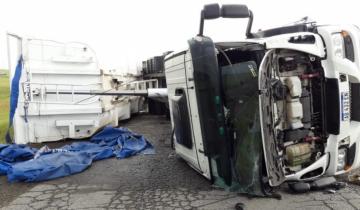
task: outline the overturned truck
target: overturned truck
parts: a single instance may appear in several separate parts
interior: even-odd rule
[[[324,175],[338,175],[359,167],[360,161],[359,153],[360,115],[359,109],[360,95],[360,67],[359,52],[360,30],[355,26],[320,26],[313,23],[305,22],[283,27],[252,33],[253,13],[244,5],[224,5],[212,4],[205,6],[201,13],[199,34],[188,41],[188,48],[182,51],[173,53],[165,57],[165,70],[172,125],[174,130],[173,140],[176,152],[201,174],[219,185],[236,191],[258,195],[267,194],[271,188],[287,181],[309,181]],[[214,43],[211,38],[203,35],[204,20],[220,18],[248,18],[245,41],[229,42]]]
[[[172,141],[177,154],[202,175],[216,184],[234,191],[256,195],[269,195],[273,188],[285,182],[311,181],[324,175],[329,176],[345,173],[360,167],[360,108],[360,31],[358,27],[349,25],[338,26],[326,25],[317,25],[313,22],[303,22],[288,26],[252,33],[253,13],[244,5],[224,5],[212,4],[205,6],[201,13],[199,34],[188,41],[188,48],[182,51],[170,53],[165,58],[165,73],[167,88],[152,88],[141,90],[110,90],[104,91],[100,89],[60,89],[39,88],[39,93],[33,91],[34,97],[48,98],[71,94],[71,99],[78,95],[122,96],[127,95],[144,96],[164,102],[169,102],[170,115],[173,130]],[[211,38],[203,35],[205,20],[220,18],[249,18],[244,41],[214,43]],[[18,121],[24,115],[18,115],[14,122]],[[47,125],[58,125],[47,121]],[[15,136],[19,133],[19,129],[15,129]],[[91,115],[98,118],[103,115]],[[72,125],[73,121],[65,121]],[[65,60],[71,63],[75,61]],[[90,130],[88,135],[94,132]]]

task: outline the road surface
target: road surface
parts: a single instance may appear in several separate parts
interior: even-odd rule
[[[235,204],[239,202],[245,203],[246,209],[312,209],[316,210],[321,209],[360,209],[360,186],[350,185],[346,188],[333,194],[328,194],[324,192],[313,192],[308,194],[294,195],[288,192],[287,187],[283,186],[279,191],[282,196],[282,200],[267,198],[250,198],[221,190],[211,186],[210,182],[198,174],[176,156],[170,146],[170,122],[163,117],[147,115],[140,115],[121,125],[143,135],[152,142],[156,149],[156,155],[141,155],[122,160],[118,160],[114,158],[96,162],[87,170],[79,174],[50,181],[38,183],[7,183],[6,177],[0,177],[0,209],[7,209],[133,209],[234,209]],[[59,144],[49,144],[53,147]]]

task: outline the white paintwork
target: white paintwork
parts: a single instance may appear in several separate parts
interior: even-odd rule
[[[69,138],[76,138],[76,129],[75,131],[76,126],[98,126],[98,123],[100,123],[96,120],[75,120],[71,119],[73,120],[56,120],[55,122],[55,126],[58,127],[67,127],[69,130]]]
[[[262,87],[262,81],[266,80],[262,77],[265,75],[261,73],[264,71],[266,71],[266,67],[267,63],[264,61],[267,61],[263,59],[259,67],[259,71],[258,76],[259,74],[258,83],[258,87]],[[262,105],[261,98],[259,95],[259,114],[260,124],[263,125],[264,125],[264,118],[262,110]],[[264,154],[265,164],[266,162],[265,167],[268,172],[271,171],[270,165],[266,163],[268,162],[266,155],[267,154]],[[274,52],[275,50],[273,49],[268,51],[267,51],[264,56],[264,58],[270,57]],[[265,135],[264,130],[265,129],[261,128],[261,136],[263,141],[264,141],[264,137]],[[264,153],[267,151],[266,145],[263,143],[262,142],[262,146]],[[273,185],[272,180],[269,180],[269,184],[272,185]],[[270,174],[269,172],[268,174]]]
[[[309,166],[301,170],[296,173],[285,176],[286,177],[286,181],[297,181],[301,180],[305,181],[308,180],[312,180],[323,175],[325,173],[327,165],[328,165],[329,158],[329,154],[327,153],[326,152],[323,156]],[[301,178],[303,175],[314,170],[319,169],[317,168],[321,168],[322,169],[322,173],[317,176],[309,178]]]
[[[185,73],[185,65],[184,61],[186,56],[183,54],[169,60],[165,62],[165,69],[166,80],[168,91],[170,113],[172,113],[172,100],[176,100],[178,96],[175,96],[175,89],[180,88],[187,90],[186,81],[187,79]],[[176,151],[180,156],[186,160],[189,164],[198,169],[199,169],[199,165],[197,157],[197,152],[195,148],[189,149],[177,143],[176,138],[177,137],[173,137],[175,138],[174,143]],[[188,96],[186,93],[187,101],[190,101]],[[173,120],[171,120],[173,129],[174,127]],[[193,139],[193,145],[195,145],[194,138]]]
[[[97,91],[102,92],[114,89],[112,79],[119,75],[113,74],[104,74],[99,67],[95,52],[88,45],[81,43],[62,43],[54,41],[29,38],[8,34],[8,52],[10,76],[10,84],[14,75],[15,67],[21,54],[23,57],[24,63],[20,81],[19,101],[14,118],[14,135],[15,143],[31,143],[55,141],[67,138],[83,138],[88,137],[105,125],[118,126],[118,120],[129,119],[132,113],[142,110],[141,96],[128,96],[120,97],[67,94],[59,94],[58,91],[67,91],[71,93],[78,91]],[[124,83],[119,89],[128,89],[125,84],[131,86],[134,78],[129,76],[127,81],[122,77]],[[146,84],[142,86],[136,85],[136,89],[146,88]],[[46,91],[55,91],[57,94],[47,94]]]
[[[325,48],[322,40],[320,36],[317,34],[312,33],[308,32],[301,32],[297,33],[292,33],[280,35],[275,36],[262,39],[261,40],[266,44],[266,48],[269,49],[286,49],[295,50],[311,54],[320,57],[325,57],[326,51],[325,53]],[[290,43],[288,42],[291,37],[304,36],[306,35],[313,35],[315,38],[315,43],[313,44],[298,44]]]
[[[308,49],[305,48],[306,44],[302,47],[301,44],[297,44],[298,48],[285,47],[286,43],[282,46],[278,45],[278,47],[286,49],[291,49],[316,55],[325,58],[322,62],[322,65],[324,72],[326,78],[337,78],[339,82],[339,96],[340,98],[342,93],[349,94],[349,82],[342,82],[338,79],[340,74],[345,74],[347,78],[347,81],[359,83],[360,79],[360,33],[359,29],[355,26],[322,26],[317,28],[319,35],[315,35],[322,38],[324,44],[316,44],[319,49],[315,50],[310,48]],[[338,175],[360,167],[360,123],[355,121],[351,121],[349,117],[340,121],[340,131],[339,135],[334,135],[330,134],[327,140],[325,151],[326,154],[322,156],[319,160],[308,167],[290,176],[286,176],[287,180],[299,180],[302,174],[315,169],[314,165],[320,166],[326,169],[325,173],[328,175]],[[336,167],[337,163],[338,149],[340,141],[346,137],[350,137],[350,146],[356,142],[356,150],[355,159],[351,169],[344,171],[337,171]],[[334,34],[339,33],[344,30],[349,33],[353,41],[355,53],[355,63],[345,58],[341,58],[335,55],[336,48],[332,37]],[[272,40],[284,37],[289,37],[282,35],[273,37]],[[274,48],[274,44],[269,46],[266,41],[266,46],[270,48]],[[326,50],[326,55],[321,53]],[[341,113],[338,114],[341,120]],[[265,70],[260,67],[260,71]],[[319,52],[318,54],[314,53],[317,51]],[[341,100],[339,97],[339,101],[341,104]],[[328,158],[324,158],[328,154]],[[280,41],[275,43],[282,43]]]
[[[167,88],[149,88],[148,91],[148,97],[153,98],[155,98],[160,97],[158,98],[166,97],[168,96],[168,92]]]
[[[120,72],[113,70],[111,71],[104,71],[103,77],[105,82],[103,83],[104,91],[102,92],[119,91],[125,90],[128,91],[132,91],[137,92],[135,91],[145,90],[149,87],[150,88],[158,88],[158,82],[156,79],[144,80],[137,80],[136,75],[128,74],[123,74]],[[115,106],[117,110],[118,119],[123,120],[130,119],[132,113],[137,113],[147,108],[145,106],[145,102],[144,97],[127,95],[128,96],[107,96],[102,98],[104,104],[105,110],[111,109]],[[121,84],[114,84],[112,80],[117,80]]]
[[[284,34],[267,38],[255,39],[248,39],[244,42],[252,42],[266,45],[266,53],[263,61],[273,52],[277,49],[287,49],[302,52],[322,58],[322,65],[326,78],[339,78],[340,73],[346,75],[347,81],[360,83],[360,34],[359,29],[355,26],[317,26],[317,33],[305,32]],[[350,170],[360,167],[360,122],[352,121],[348,118],[340,122],[340,135],[330,135],[325,146],[325,152],[319,159],[309,166],[293,174],[286,175],[286,180],[296,181],[300,180],[303,175],[318,168],[322,168],[323,172],[319,176],[324,174],[333,175],[344,173],[346,171],[336,171],[338,149],[340,141],[346,137],[350,137],[350,145],[356,143],[356,152],[354,164]],[[185,71],[191,79],[192,75],[190,70],[191,65],[189,53],[188,51],[185,57],[182,55],[169,59],[165,64],[169,95],[169,102],[174,96],[174,90],[178,87],[185,87],[186,79]],[[351,36],[354,46],[355,52],[355,63],[345,59],[334,56],[337,49],[332,42],[332,35],[340,32],[344,29]],[[200,123],[197,118],[197,104],[192,102],[196,101],[195,95],[191,95],[191,90],[187,89],[187,93],[189,98],[190,115],[193,132],[193,136],[197,149],[201,148],[203,140],[201,136]],[[201,162],[205,157],[201,157],[193,150],[189,151],[185,148],[175,142],[175,148],[177,153],[192,165],[197,170],[201,172],[203,168],[210,167],[208,161]],[[315,37],[315,43],[311,44],[305,43],[289,43],[290,38],[305,35],[311,35]],[[301,119],[303,113],[298,102],[294,102],[289,111],[293,117]],[[340,94],[349,94],[349,82],[339,82]],[[298,80],[290,82],[295,85],[294,88],[290,88],[294,96],[301,94],[301,89],[299,90]],[[262,62],[259,71],[264,71],[266,62]],[[261,106],[260,109],[260,118],[261,124],[263,124]],[[178,52],[174,52],[166,57],[173,57]],[[259,83],[262,74],[260,72]],[[299,125],[294,127],[301,127],[300,123]],[[312,177],[308,179],[313,179],[317,177]]]
[[[192,81],[193,75],[193,70],[190,52],[186,51],[185,53],[168,60],[165,63],[165,71],[168,93],[170,113],[172,112],[172,105],[171,107],[172,100],[176,100],[178,96],[175,96],[175,89],[180,88],[184,88],[187,99],[189,114],[190,124],[192,132],[193,145],[192,149],[189,149],[180,144],[177,143],[176,138],[174,142],[176,153],[180,155],[184,159],[195,169],[204,176],[209,179],[211,178],[211,174],[210,170],[209,159],[205,156],[203,152],[198,151],[204,151],[200,123],[198,115],[197,99],[195,93],[194,82]],[[171,121],[173,129],[174,128],[174,124],[173,119]],[[187,88],[189,87],[194,87],[194,88]],[[170,115],[172,119],[172,117],[174,116]]]
[[[199,165],[199,169],[205,177],[209,179],[211,178],[210,166],[209,158],[203,154],[205,153],[199,151],[204,151],[204,147],[203,143],[202,134],[199,117],[197,113],[199,112],[198,110],[196,92],[196,86],[193,79],[194,72],[193,69],[193,65],[190,52],[189,49],[186,53],[185,58],[185,67],[188,83],[188,87],[187,91],[189,99],[190,111],[190,118],[192,122],[193,138],[194,136],[195,142],[195,147],[197,150],[197,154]],[[190,88],[193,87],[195,88]]]
[[[327,26],[319,27],[318,32],[322,36],[326,46],[327,52],[327,58],[321,62],[325,72],[326,77],[331,78],[339,78],[339,74],[345,74],[347,77],[347,81],[358,83],[360,82],[360,31],[356,26],[346,25],[340,26]],[[344,173],[346,171],[337,171],[336,167],[337,163],[338,149],[340,141],[346,137],[350,137],[350,145],[356,143],[356,150],[355,159],[351,169],[354,169],[360,167],[360,123],[349,119],[341,120],[341,113],[339,113],[340,121],[340,131],[339,135],[330,135],[327,142],[326,152],[330,153],[329,166],[325,174],[331,175]],[[354,63],[344,58],[341,58],[335,55],[335,45],[332,36],[341,32],[342,30],[346,31],[351,37],[354,45],[355,59]],[[341,98],[341,93],[349,93],[349,82],[339,82],[339,96]],[[341,103],[341,99],[339,98],[339,102]]]

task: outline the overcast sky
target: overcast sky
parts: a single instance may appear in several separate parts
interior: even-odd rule
[[[96,52],[101,68],[108,69],[120,69],[124,71],[135,68],[142,60],[169,50],[178,50],[186,47],[188,39],[196,35],[198,31],[200,11],[204,4],[215,3],[224,4],[228,3],[247,4],[254,14],[254,20],[253,31],[291,23],[307,16],[321,24],[329,23],[334,24],[344,23],[360,25],[360,16],[359,7],[356,0],[331,1],[321,0],[304,0],[300,1],[280,0],[271,0],[267,1],[255,0],[232,1],[186,0],[80,0],[0,0],[0,68],[7,68],[6,40],[5,35],[7,31],[21,35],[26,35],[37,38],[51,39],[64,42],[71,41],[77,41],[89,44]],[[246,20],[220,19],[205,22],[205,34],[211,36],[215,41],[228,40],[241,40],[244,36],[244,30],[246,26]]]

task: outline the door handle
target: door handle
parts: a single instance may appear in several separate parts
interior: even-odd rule
[[[182,88],[177,88],[179,89],[175,89],[175,96],[183,96],[184,94],[184,89]]]

